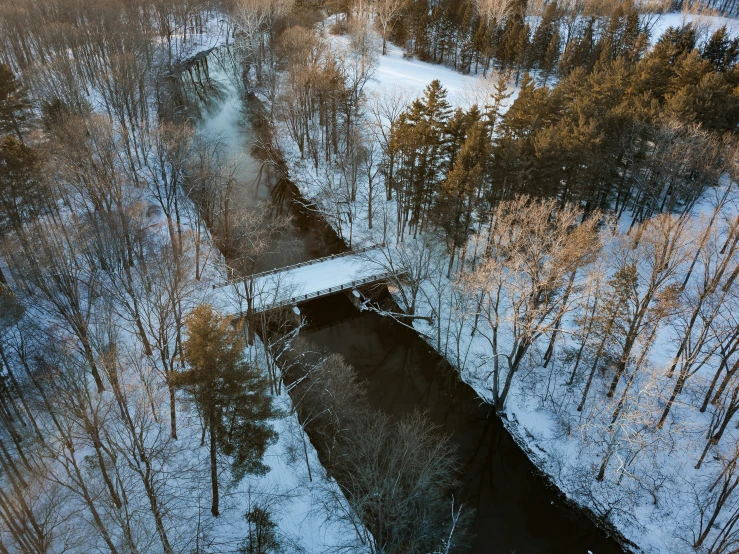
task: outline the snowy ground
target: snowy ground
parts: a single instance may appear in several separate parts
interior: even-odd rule
[[[739,20],[732,18],[719,16],[701,15],[690,13],[671,12],[662,15],[657,19],[652,29],[651,40],[656,41],[668,28],[673,27],[678,28],[690,23],[698,29],[700,37],[705,38],[718,29],[725,25],[730,34],[736,36],[739,32]]]
[[[333,480],[328,479],[314,448],[298,421],[296,414],[292,412],[292,401],[284,389],[273,401],[279,415],[271,422],[279,436],[277,442],[268,448],[263,460],[269,470],[264,476],[248,476],[227,493],[228,514],[219,518],[217,535],[222,539],[233,537],[229,542],[234,544],[244,536],[246,527],[243,515],[250,507],[258,504],[268,508],[277,526],[277,532],[284,551],[305,554],[321,554],[338,551],[351,546],[357,552],[362,552],[355,530],[346,522],[336,521],[334,515],[348,509],[348,505],[336,506],[334,498],[343,498],[340,493],[327,494],[328,489],[338,487]],[[249,351],[249,355],[257,359],[263,356],[262,345],[258,342]],[[207,466],[207,448],[201,448],[203,463]],[[209,491],[203,491],[207,502]]]
[[[461,107],[470,106],[477,101],[483,100],[480,89],[482,79],[476,76],[460,74],[442,66],[404,57],[402,49],[395,45],[388,44],[387,55],[380,57],[378,65],[373,78],[367,87],[370,94],[382,93],[394,88],[401,90],[406,97],[413,99],[422,95],[423,91],[431,81],[438,79],[448,91],[450,102],[455,105]],[[337,44],[346,43],[344,37],[333,37]]]

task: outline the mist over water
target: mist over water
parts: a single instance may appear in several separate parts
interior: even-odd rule
[[[255,154],[257,135],[252,126],[252,116],[250,112],[258,101],[254,98],[248,98],[241,83],[228,48],[219,48],[209,55],[208,80],[191,86],[203,85],[196,95],[187,95],[196,100],[194,114],[197,136],[210,141],[217,141],[223,164],[234,169],[234,175],[237,181],[232,202],[234,210],[250,211],[266,211],[273,217],[290,212],[286,205],[274,202],[271,193],[277,179],[274,169]],[[305,232],[298,228],[298,223],[294,218],[272,236],[272,242],[265,253],[257,260],[256,271],[264,271],[308,260],[315,257],[315,246]]]

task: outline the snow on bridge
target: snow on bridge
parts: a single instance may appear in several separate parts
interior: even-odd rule
[[[246,315],[249,297],[253,298],[253,314],[287,306],[296,305],[302,302],[368,284],[382,281],[397,274],[387,264],[386,255],[383,251],[385,245],[375,245],[252,275],[240,281],[232,281],[216,288],[216,304],[225,313],[232,316]]]

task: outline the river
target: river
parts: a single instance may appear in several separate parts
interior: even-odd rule
[[[461,499],[467,507],[475,509],[473,554],[501,554],[616,554],[622,551],[619,545],[582,513],[563,501],[560,494],[542,477],[490,407],[479,399],[473,389],[461,381],[452,367],[414,332],[393,320],[371,312],[359,312],[341,293],[301,305],[301,311],[307,316],[308,326],[300,332],[320,348],[341,354],[367,382],[370,403],[393,417],[415,410],[422,410],[451,437],[463,468]],[[200,92],[197,113],[199,135],[218,136],[226,153],[239,159],[239,191],[235,200],[247,208],[275,204],[270,193],[275,181],[274,175],[262,173],[259,179],[261,163],[252,153],[255,134],[249,124],[248,109],[255,102],[243,99],[223,51],[210,54],[210,85]],[[284,243],[275,245],[274,254],[261,259],[259,269],[263,270],[321,256],[339,250],[339,241],[325,225],[298,212],[289,229],[276,240],[290,242],[290,254],[282,252]]]

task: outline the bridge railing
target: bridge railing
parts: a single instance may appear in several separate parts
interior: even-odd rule
[[[248,278],[252,280],[289,271],[295,269],[320,263],[338,258],[346,257],[385,247],[387,245],[383,242],[378,244],[367,246],[328,256],[297,263],[287,266],[249,275]],[[232,276],[224,283],[212,285],[214,289],[226,286],[236,281]],[[233,275],[235,269],[228,267],[229,272]]]
[[[384,272],[363,277],[341,285],[326,288],[305,294],[277,300],[263,307],[255,308],[253,313],[260,313],[307,301],[308,300],[325,296],[367,284],[381,281],[397,274],[393,272],[386,271]]]

